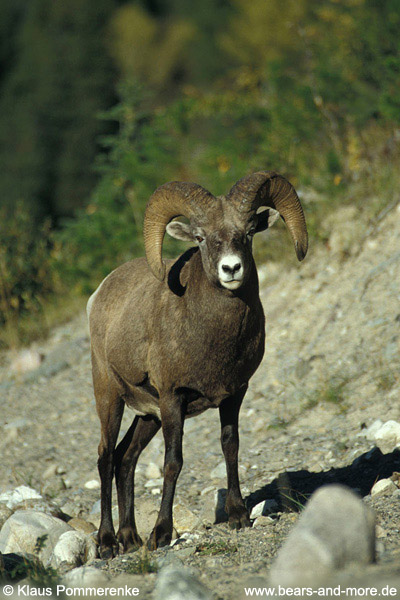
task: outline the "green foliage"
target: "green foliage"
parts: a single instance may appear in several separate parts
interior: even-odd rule
[[[126,84],[121,87],[121,102],[102,117],[118,124],[118,134],[104,138],[103,142],[109,152],[99,160],[98,170],[101,175],[99,183],[95,189],[86,208],[77,212],[75,219],[65,222],[62,230],[56,237],[60,247],[57,268],[62,278],[70,282],[82,293],[88,293],[106,275],[119,264],[142,252],[142,225],[145,206],[150,194],[161,184],[174,178],[179,167],[173,123],[165,111],[153,111],[147,108],[149,98],[138,84]]]
[[[97,112],[111,104],[113,96],[112,83],[113,69],[104,44],[104,33],[107,19],[114,5],[114,0],[100,0],[94,4],[91,0],[75,0],[65,3],[48,0],[36,0],[27,3],[20,15],[19,27],[13,38],[14,47],[7,49],[13,58],[13,64],[4,80],[0,102],[0,162],[1,166],[0,183],[2,202],[10,206],[21,199],[29,204],[32,215],[41,217],[50,215],[54,218],[69,214],[87,198],[96,178],[90,166],[97,151],[96,136],[103,131],[96,116]],[[11,20],[14,9],[11,5],[6,7],[4,16]]]
[[[154,89],[166,89],[173,78],[175,72],[184,66],[188,45],[195,32],[195,27],[189,22],[180,18],[166,23],[159,22],[140,6],[131,4],[124,4],[114,13],[111,25],[111,33],[110,50],[125,80],[134,79],[144,81]]]
[[[55,587],[59,581],[59,577],[57,571],[51,567],[45,567],[39,558],[40,551],[45,547],[47,540],[47,533],[45,535],[38,537],[35,545],[34,554],[28,557],[22,557],[16,554],[9,555],[7,558],[7,566],[1,558],[0,553],[0,580],[7,581],[17,581],[26,578],[38,587]]]
[[[130,574],[135,574],[142,575],[152,573],[156,573],[158,570],[158,566],[156,562],[151,559],[149,552],[146,546],[142,546],[139,551],[135,553],[133,558],[128,561],[124,566],[124,572]]]
[[[305,407],[309,409],[313,408],[319,404],[327,404],[336,405],[340,413],[346,412],[348,407],[345,402],[346,398],[345,390],[348,383],[349,383],[348,379],[338,376],[340,377],[333,377],[321,383],[320,387],[316,388],[313,393],[309,394]]]
[[[12,336],[18,337],[17,321],[25,314],[36,315],[40,313],[43,299],[59,289],[58,280],[52,268],[53,264],[53,258],[50,237],[50,223],[45,221],[38,230],[25,207],[22,203],[17,203],[13,211],[9,212],[4,208],[0,208],[0,326],[6,327]]]
[[[388,391],[392,389],[398,382],[399,378],[396,375],[392,370],[388,370],[380,373],[377,379],[376,385],[379,390]]]
[[[223,540],[219,540],[215,541],[207,541],[200,544],[196,547],[196,554],[203,555],[207,555],[212,556],[224,554],[230,554],[238,552],[238,546],[229,543]]]
[[[287,511],[300,512],[304,510],[308,497],[302,493],[295,490],[288,490],[288,494],[280,490],[280,495],[283,500],[284,506]]]
[[[44,301],[88,294],[117,265],[143,253],[142,226],[145,203],[158,185],[171,180],[195,180],[216,194],[225,193],[238,178],[257,169],[274,169],[287,176],[302,193],[311,242],[326,242],[319,223],[342,202],[357,202],[374,217],[392,201],[400,182],[395,163],[399,160],[400,84],[400,7],[397,0],[288,0],[283,11],[281,0],[193,0],[138,0],[130,3],[117,0],[74,0],[68,3],[32,0],[28,3],[5,1],[0,8],[2,40],[0,63],[4,67],[0,82],[0,188],[2,192],[0,212],[0,325],[8,325],[20,338],[24,316],[32,314],[37,323]],[[256,260],[293,257],[290,241],[276,227],[256,244]],[[183,246],[166,238],[164,252],[175,256]],[[57,231],[50,230],[50,222],[57,222]],[[119,73],[116,89],[113,77]]]

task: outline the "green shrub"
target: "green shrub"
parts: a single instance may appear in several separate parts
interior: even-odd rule
[[[19,319],[29,314],[34,316],[41,312],[43,299],[58,292],[60,288],[58,279],[53,269],[54,262],[52,236],[49,220],[37,226],[31,217],[26,206],[21,202],[16,204],[13,210],[0,209],[0,327],[8,330],[9,339],[15,338],[15,343],[19,338],[18,325]]]
[[[56,268],[60,276],[71,284],[78,293],[88,294],[105,275],[121,263],[128,260],[142,252],[142,225],[145,205],[152,192],[165,181],[176,179],[179,166],[173,122],[165,111],[157,111],[148,107],[149,99],[141,87],[136,84],[125,84],[121,89],[121,102],[101,118],[117,122],[118,134],[103,139],[103,144],[108,150],[108,154],[97,165],[101,178],[86,207],[78,211],[75,218],[64,222],[62,230],[54,236],[61,247]]]

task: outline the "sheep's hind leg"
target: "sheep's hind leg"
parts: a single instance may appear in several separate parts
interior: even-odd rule
[[[112,394],[110,392],[104,396],[96,393],[97,407],[101,423],[101,439],[98,451],[99,455],[98,462],[98,467],[101,483],[101,521],[98,534],[99,548],[100,557],[105,559],[112,558],[118,554],[118,543],[115,536],[111,510],[112,485],[114,462],[114,450],[119,431],[124,408],[124,402],[116,393]]]
[[[180,395],[172,394],[167,397],[161,397],[160,401],[161,419],[165,445],[164,477],[163,492],[160,510],[157,519],[155,526],[149,537],[148,544],[149,549],[154,550],[159,547],[167,545],[171,542],[173,526],[172,511],[176,483],[183,464],[182,451],[183,426],[186,409],[186,402]]]
[[[155,417],[147,416],[146,417],[136,416],[131,426],[118,446],[115,452],[115,473],[118,497],[119,515],[120,521],[117,536],[118,541],[122,544],[124,552],[128,552],[137,548],[142,545],[142,540],[138,534],[135,521],[134,506],[134,479],[136,464],[141,453],[161,427],[161,423]]]
[[[239,439],[238,426],[239,412],[243,398],[247,390],[247,385],[236,394],[224,400],[219,409],[220,413],[221,431],[221,443],[226,463],[228,491],[226,501],[226,510],[230,527],[238,529],[251,525],[248,512],[245,506],[240,490],[238,472],[238,461]]]

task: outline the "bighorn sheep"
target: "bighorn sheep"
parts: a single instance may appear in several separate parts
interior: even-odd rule
[[[136,259],[121,266],[108,275],[88,301],[91,340],[93,383],[101,429],[98,465],[101,482],[101,522],[98,535],[101,556],[110,557],[117,553],[120,542],[125,552],[142,544],[136,528],[134,513],[134,471],[140,454],[161,426],[165,443],[164,484],[160,511],[148,543],[151,550],[170,543],[173,528],[172,509],[176,482],[182,466],[182,441],[184,418],[198,414],[209,408],[219,408],[222,448],[226,463],[228,487],[226,507],[230,525],[237,528],[250,525],[249,516],[240,491],[238,476],[238,414],[250,379],[261,361],[264,350],[264,316],[259,296],[258,277],[252,254],[252,238],[255,233],[267,229],[279,214],[285,222],[293,240],[298,259],[302,261],[307,251],[307,231],[303,212],[293,185],[275,172],[257,172],[238,181],[226,196],[216,197],[197,184],[180,182],[167,183],[156,190],[148,202],[144,220],[144,238],[146,258]],[[173,237],[197,244],[175,261],[162,262],[162,243],[166,231]],[[125,403],[137,412],[132,424],[115,450]],[[115,536],[111,513],[111,493],[114,468],[119,505],[119,530]],[[185,216],[190,222],[170,221],[178,216]]]

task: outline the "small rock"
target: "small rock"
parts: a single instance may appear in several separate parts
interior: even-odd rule
[[[389,478],[385,479],[381,479],[375,483],[371,490],[371,496],[376,497],[382,495],[392,494],[398,490],[398,489],[394,482]]]
[[[210,492],[215,491],[215,487],[213,486],[209,486],[203,489],[202,488],[200,495],[203,496],[209,493]]]
[[[258,418],[255,422],[253,426],[253,430],[255,433],[264,432],[266,428],[266,422],[264,418]]]
[[[146,478],[149,479],[160,479],[161,477],[161,473],[160,469],[157,464],[153,463],[155,462],[150,462],[147,467],[145,473]]]
[[[67,564],[68,566],[75,567],[80,566],[96,557],[97,549],[95,541],[89,536],[79,531],[73,530],[61,534],[54,548],[50,561],[53,567],[58,567],[62,564]]]
[[[53,463],[51,463],[45,470],[42,475],[42,479],[46,480],[47,479],[51,478],[55,475],[57,474],[57,464]]]
[[[394,472],[393,472],[390,478],[396,485],[398,488],[400,485],[400,473],[396,471]]]
[[[210,476],[211,479],[217,479],[226,478],[226,467],[225,462],[221,462],[211,471]]]
[[[179,503],[173,506],[173,515],[174,525],[177,531],[181,533],[185,531],[189,532],[193,530],[200,525],[200,518],[184,505]]]
[[[31,425],[31,421],[25,418],[18,418],[13,421],[11,421],[4,425],[4,429],[7,430],[20,429],[27,426]]]
[[[270,517],[261,515],[256,518],[253,524],[253,528],[256,528],[270,526],[274,521],[275,520]]]
[[[367,440],[371,441],[375,441],[375,437],[380,428],[382,427],[383,423],[380,419],[376,419],[369,427],[361,431],[359,435],[367,438]]]
[[[36,499],[42,500],[42,496],[35,490],[27,486],[22,485],[12,490],[0,494],[0,503],[4,503],[8,508],[12,509],[17,505],[25,500]]]
[[[49,560],[53,549],[62,534],[72,530],[66,523],[57,518],[39,511],[32,510],[19,510],[12,515],[5,523],[0,533],[0,552],[5,553],[18,553],[20,552],[34,554],[38,538],[47,536],[45,543],[39,554],[39,558],[45,563]]]
[[[188,569],[170,566],[163,568],[160,572],[155,586],[154,595],[154,600],[212,600],[212,594]]]
[[[146,482],[144,486],[145,488],[149,488],[163,486],[163,478],[160,478],[156,479],[151,479]]]
[[[88,480],[84,485],[85,488],[90,490],[94,489],[98,489],[100,488],[100,484],[98,480]]]
[[[382,452],[384,454],[391,452],[398,446],[400,446],[400,423],[393,420],[389,420],[382,425],[375,433],[375,441],[378,447]]]
[[[273,499],[267,499],[253,507],[250,514],[250,519],[256,519],[257,517],[266,516],[271,513],[276,512],[279,507],[277,502]]]
[[[81,510],[79,506],[74,502],[70,500],[67,500],[61,507],[62,512],[66,515],[70,516],[71,517],[77,517],[80,513]],[[93,514],[99,513],[100,509],[100,500],[99,502],[99,507],[98,511],[96,510]]]
[[[12,362],[10,366],[10,370],[14,373],[18,374],[22,374],[33,370],[38,368],[42,361],[42,357],[38,351],[32,350],[23,350]]]
[[[316,491],[308,502],[304,511],[279,552],[270,572],[270,585],[280,585],[284,587],[321,585],[337,570],[354,563],[366,565],[372,563],[375,557],[375,534],[373,514],[351,490],[341,485],[326,485]]]
[[[90,522],[78,517],[74,517],[68,521],[68,525],[74,529],[78,531],[80,531],[86,534],[90,534],[97,530],[94,524]]]
[[[316,462],[309,466],[309,471],[313,473],[318,473],[322,471],[323,470],[323,466],[320,462]]]
[[[179,536],[172,540],[170,546],[173,547],[181,546],[181,545],[186,543],[187,541],[186,537],[185,536],[189,534],[185,533],[183,535]]]
[[[386,538],[388,534],[387,533],[380,525],[377,525],[376,528],[376,534],[377,538]]]

